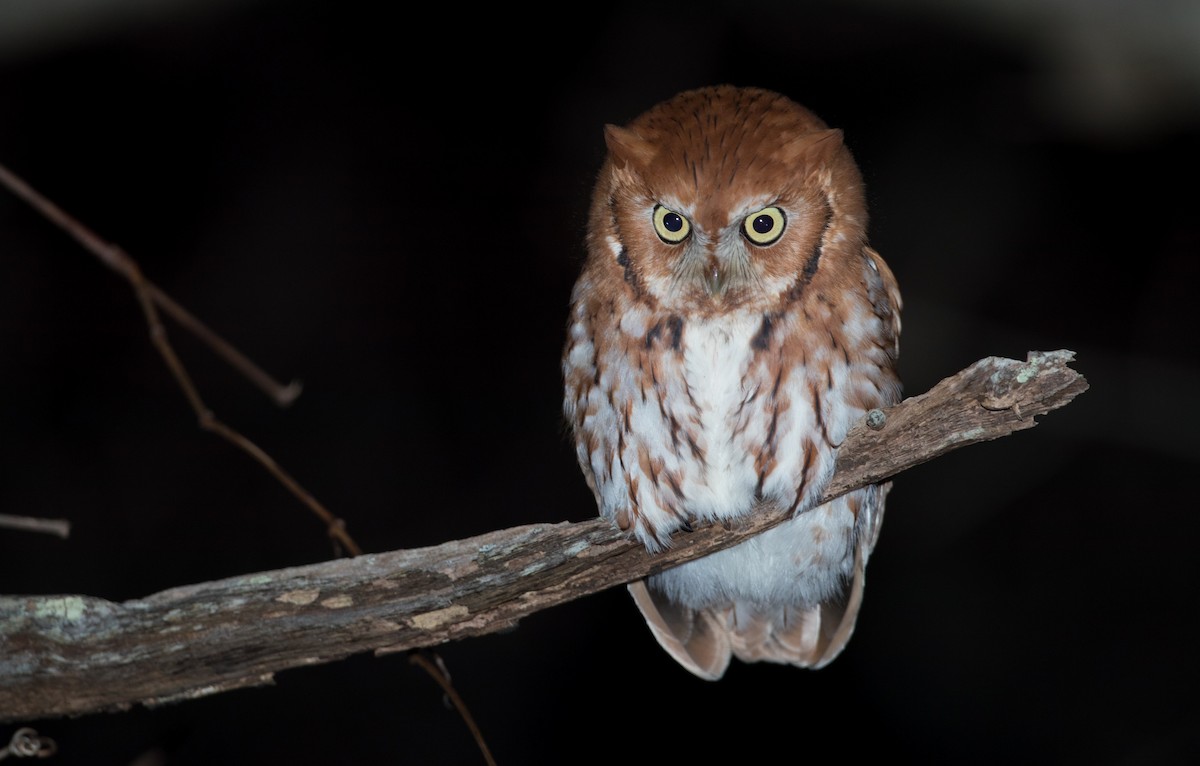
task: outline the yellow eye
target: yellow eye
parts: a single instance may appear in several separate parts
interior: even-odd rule
[[[786,226],[786,217],[783,211],[777,207],[772,206],[763,209],[746,217],[743,222],[742,228],[744,236],[751,242],[757,245],[763,246],[772,244],[781,236]]]
[[[653,214],[654,228],[659,237],[668,244],[676,244],[683,241],[690,235],[691,227],[689,221],[683,216],[658,204],[654,209]]]

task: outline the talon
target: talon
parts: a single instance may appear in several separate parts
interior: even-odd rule
[[[618,528],[622,531],[628,531],[631,525],[629,514],[626,510],[621,510],[616,514],[615,519]]]

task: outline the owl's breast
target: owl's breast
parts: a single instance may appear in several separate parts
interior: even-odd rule
[[[761,421],[760,408],[755,404],[756,392],[762,384],[752,373],[756,356],[753,340],[758,330],[759,318],[747,312],[737,312],[714,318],[696,320],[684,326],[679,370],[688,393],[687,404],[693,411],[692,419],[697,429],[697,442],[702,448],[702,459],[689,464],[682,481],[688,514],[700,518],[726,519],[748,512],[755,499],[756,478],[752,451],[747,449],[746,430],[756,421]]]

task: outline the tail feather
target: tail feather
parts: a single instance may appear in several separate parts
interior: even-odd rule
[[[687,670],[704,680],[718,680],[723,676],[730,662],[732,650],[727,620],[715,610],[694,610],[669,601],[647,587],[643,580],[628,584],[628,588],[655,638],[664,649]]]
[[[839,655],[852,635],[861,603],[865,577],[865,559],[874,543],[873,535],[856,545],[854,572],[845,600],[829,601],[807,608],[791,605],[738,603],[696,610],[670,601],[643,580],[628,584],[628,588],[656,640],[684,668],[704,680],[718,680],[724,675],[733,656],[745,662],[772,662],[814,669],[824,667]]]

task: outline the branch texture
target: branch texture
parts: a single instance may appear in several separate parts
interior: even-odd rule
[[[358,653],[404,651],[485,634],[516,625],[523,617],[734,545],[786,520],[776,509],[763,507],[736,529],[704,524],[675,538],[672,549],[651,555],[604,519],[521,526],[426,548],[372,554],[180,587],[121,604],[82,595],[0,597],[0,722],[123,710],[137,704],[152,706],[271,682],[275,671],[333,661]],[[1073,351],[1030,352],[1026,361],[989,357],[890,409],[873,412],[850,433],[840,449],[836,472],[822,499],[828,500],[866,484],[880,482],[959,447],[1004,436],[1035,425],[1035,417],[1064,406],[1089,386],[1069,365]]]

